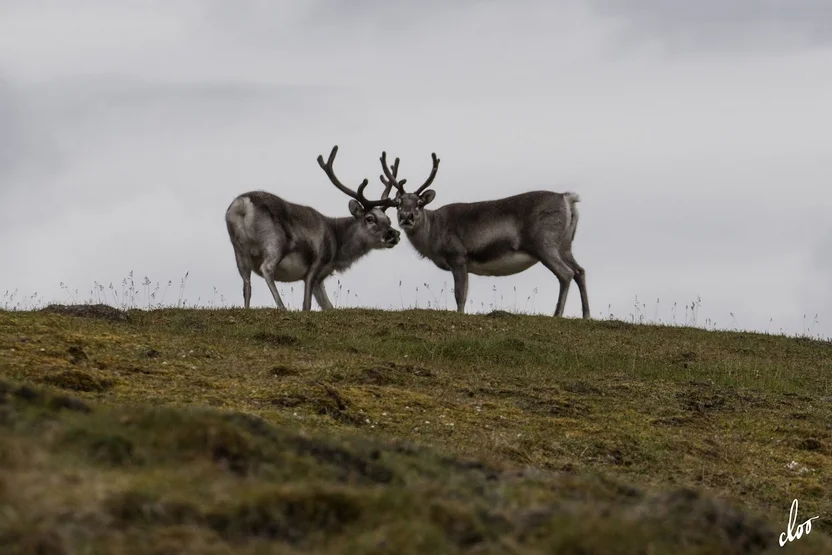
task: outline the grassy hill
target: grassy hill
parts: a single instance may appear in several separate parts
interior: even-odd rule
[[[24,554],[237,553],[518,553],[647,554],[832,553],[832,343],[755,334],[506,314],[471,315],[421,310],[393,312],[354,309],[307,313],[258,309],[120,311],[88,306],[0,313],[0,552]],[[798,522],[819,514],[810,533],[781,549],[777,542],[795,498],[799,500]]]

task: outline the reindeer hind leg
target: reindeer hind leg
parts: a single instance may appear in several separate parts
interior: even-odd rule
[[[243,281],[243,288],[244,306],[246,309],[250,308],[251,288],[251,276],[252,268],[249,260],[245,257],[235,248],[235,252],[238,270]]]
[[[580,292],[582,308],[582,316],[585,320],[590,318],[590,312],[586,282],[586,272],[584,268],[578,264],[570,250],[563,253],[563,259],[566,264],[570,266],[574,273],[574,280],[576,283]]]
[[[283,256],[283,245],[279,240],[269,241],[263,250],[263,258],[260,267],[260,272],[268,287],[279,310],[285,309],[285,306],[277,290],[274,278],[276,270]]]
[[[575,273],[571,267],[565,263],[558,251],[554,248],[546,248],[541,251],[538,256],[542,264],[554,273],[559,282],[559,294],[554,316],[559,317],[563,315],[570,284],[575,275]]]

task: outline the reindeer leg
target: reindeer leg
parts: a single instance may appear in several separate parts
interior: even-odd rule
[[[575,274],[573,270],[563,261],[559,253],[554,249],[543,252],[540,258],[541,263],[554,273],[558,280],[560,286],[557,304],[554,316],[559,317],[563,315],[566,300],[570,284]]]
[[[578,264],[571,252],[572,251],[563,252],[563,258],[565,263],[570,266],[574,273],[574,280],[578,286],[581,298],[582,310],[582,316],[585,320],[590,318],[590,312],[587,289],[586,286],[586,273],[584,268]]]
[[[329,299],[324,286],[323,281],[322,281],[317,284],[313,290],[313,294],[317,302],[323,311],[324,310],[333,309],[333,306]]]
[[[244,306],[246,309],[250,308],[251,289],[250,274],[248,275],[249,279],[244,278],[243,290],[244,302]]]
[[[251,261],[238,250],[236,245],[234,245],[235,254],[238,270],[243,281],[243,288],[244,306],[247,310],[250,306],[251,290],[251,274],[252,270],[251,265]]]
[[[269,248],[265,249],[263,261],[260,268],[261,273],[274,299],[278,309],[284,310],[285,306],[277,290],[274,279],[275,272],[282,257],[282,250],[278,244],[271,244]]]
[[[306,278],[304,286],[304,295],[302,307],[302,311],[311,311],[312,293],[314,286],[313,282],[311,278]]]
[[[312,297],[316,288],[322,285],[322,280],[320,274],[320,264],[313,263],[310,267],[304,280],[304,297],[302,311],[311,311]]]
[[[465,304],[467,299],[468,277],[467,267],[464,261],[451,264],[451,270],[454,281],[454,292],[458,313],[464,313]]]
[[[283,310],[286,308],[277,290],[275,282],[273,278],[273,274],[266,274],[264,271],[264,278],[271,293],[274,299],[278,309]]]

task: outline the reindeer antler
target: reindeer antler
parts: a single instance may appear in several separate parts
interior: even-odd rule
[[[392,188],[395,187],[399,192],[400,195],[405,193],[403,186],[406,182],[406,179],[398,180],[397,177],[398,168],[400,160],[396,158],[393,165],[392,170],[388,167],[386,159],[386,151],[383,151],[380,159],[384,175],[379,176],[381,181],[385,186],[385,189],[382,198],[388,198]]]
[[[415,192],[418,196],[424,190],[430,186],[434,180],[437,173],[440,160],[438,159],[436,154],[432,152],[432,162],[433,160],[432,170],[428,178],[423,185],[418,188]]]
[[[380,159],[384,173],[380,178],[385,187],[382,198],[387,198],[392,187],[396,187],[400,194],[406,194],[403,186],[407,179],[397,180],[397,174],[399,162],[399,158],[395,159],[392,169],[389,168],[386,161],[386,152],[383,152]],[[436,176],[440,160],[437,157],[435,153],[432,153],[432,159],[433,163],[432,170],[428,178],[414,193],[418,195],[432,184]]]
[[[375,207],[389,207],[393,205],[393,201],[385,197],[377,201],[372,201],[366,198],[363,193],[368,184],[368,179],[365,178],[358,187],[357,191],[353,191],[341,183],[334,173],[333,166],[334,159],[338,150],[338,146],[336,144],[332,149],[326,164],[322,155],[317,156],[317,161],[332,183],[335,186],[344,193],[357,201],[363,206],[365,210],[370,210]]]

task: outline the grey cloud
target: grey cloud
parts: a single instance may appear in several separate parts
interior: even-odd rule
[[[814,263],[817,269],[829,277],[828,283],[832,283],[832,228],[827,233],[826,237],[818,244],[814,254]]]
[[[829,285],[832,281],[832,228],[827,225],[827,229],[825,235],[817,244],[812,255],[811,264],[814,275],[814,287],[810,287],[803,295],[803,300],[805,305],[814,307],[814,311],[825,315],[826,319],[832,319],[832,290]]]
[[[594,13],[626,23],[632,39],[659,39],[676,48],[706,49],[723,48],[749,48],[762,49],[791,48],[828,44],[832,37],[832,4],[825,0],[591,0],[585,3],[578,0],[555,0],[545,4],[536,0],[466,0],[450,3],[439,0],[407,0],[399,2],[380,0],[312,0],[302,3],[250,0],[233,3],[219,0],[202,4],[208,19],[221,30],[245,34],[252,40],[278,40],[287,34],[306,33],[315,29],[325,29],[363,41],[421,28],[429,35],[431,26],[455,22],[464,26],[475,12],[492,9],[525,12],[536,20],[527,22],[532,28],[539,20],[560,20],[568,9],[589,7]],[[512,15],[507,12],[503,22],[510,23]],[[372,32],[373,36],[359,36],[364,32]]]
[[[51,139],[41,119],[22,93],[7,83],[0,80],[0,193],[6,194],[16,181],[26,176],[57,171],[60,164],[60,155]]]
[[[395,2],[384,0],[308,0],[304,2],[256,0],[244,0],[233,2],[215,0],[199,4],[206,20],[227,30],[253,32],[263,38],[269,36],[276,40],[279,33],[290,33],[296,29],[303,32],[316,27],[331,27],[343,29],[350,34],[373,28],[377,32],[393,33],[419,26],[431,21],[446,20],[457,13],[485,5],[500,3],[494,0],[460,0],[450,3],[444,0],[406,0]]]
[[[312,9],[306,14],[305,23],[344,25],[352,28],[356,23],[369,24],[387,33],[396,33],[441,20],[446,22],[467,11],[498,3],[493,0],[460,0],[450,3],[445,0],[412,0],[401,2],[392,2],[385,0],[355,0],[347,2],[336,0],[325,0],[312,3]]]
[[[8,177],[25,165],[37,166],[55,161],[57,152],[67,153],[135,138],[137,134],[155,135],[162,141],[175,135],[222,131],[246,121],[257,121],[264,125],[273,124],[282,134],[330,113],[336,87],[282,86],[226,82],[144,82],[120,76],[99,76],[55,80],[12,94],[9,88],[0,88],[0,111],[4,124],[0,129],[0,140],[4,147],[0,153],[0,172]],[[6,184],[8,188],[30,186],[23,180],[17,179]]]
[[[122,203],[135,202],[136,198],[173,187],[180,196],[202,189],[206,175],[197,173],[188,181],[170,175],[171,152],[199,149],[216,154],[238,147],[233,130],[248,127],[248,150],[257,150],[256,137],[263,137],[265,128],[278,137],[304,136],[304,128],[333,115],[340,103],[331,101],[338,88],[323,86],[284,86],[239,82],[145,82],[121,76],[102,76],[52,80],[44,84],[13,90],[9,87],[0,88],[0,148],[0,182],[3,200],[0,204],[0,231],[24,233],[35,222],[18,207],[38,198],[39,212],[51,219],[71,208],[79,211],[110,210]],[[194,199],[201,203],[205,197],[199,196]]]
[[[599,13],[624,23],[627,38],[637,41],[658,41],[677,51],[741,50],[764,51],[788,50],[830,45],[832,41],[832,3],[825,0],[631,0],[624,2],[617,0],[591,0],[591,4]]]
[[[19,104],[7,86],[0,82],[0,180],[11,175],[18,170],[27,149],[28,138],[25,134],[25,128],[21,121],[19,113],[20,109]]]
[[[120,124],[120,117],[133,122],[145,122],[149,121],[174,123],[197,120],[221,124],[243,117],[267,117],[279,111],[287,125],[305,112],[318,110],[327,104],[323,101],[337,89],[327,87],[297,86],[280,86],[252,83],[212,82],[146,82],[119,76],[106,76],[59,80],[31,90],[33,102],[51,116],[64,121],[66,125]]]

